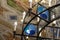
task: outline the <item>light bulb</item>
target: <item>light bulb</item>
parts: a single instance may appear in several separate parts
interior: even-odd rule
[[[29,2],[32,2],[32,0],[29,0]]]
[[[52,15],[52,18],[55,18],[55,15]]]
[[[49,0],[49,6],[51,6],[51,4],[52,0]]]
[[[23,13],[23,20],[26,14],[25,10]]]
[[[17,21],[16,22],[15,20],[14,25],[17,26]]]
[[[14,31],[16,31],[17,26],[17,22],[18,21],[14,22]]]
[[[55,15],[52,15],[53,20],[55,17]],[[54,24],[56,24],[56,21],[53,21]]]
[[[28,36],[25,38],[28,39]]]

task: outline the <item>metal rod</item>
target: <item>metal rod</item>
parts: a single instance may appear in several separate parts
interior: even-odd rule
[[[38,36],[33,36],[27,35],[15,34],[17,36],[26,36],[36,38]],[[49,38],[39,37],[37,38],[46,39],[52,39],[54,38]],[[60,40],[60,39],[54,39],[56,40]]]
[[[51,7],[50,7],[42,12],[40,13],[38,14],[40,14],[46,11],[47,10],[52,9],[60,5],[60,4],[56,4],[58,5],[55,5]],[[23,31],[23,33],[25,29],[32,20],[36,17],[38,16],[36,14],[35,17],[34,17],[30,20],[26,26]],[[44,29],[49,23],[45,25],[42,29]],[[42,30],[39,32],[40,33]],[[39,34],[38,35],[39,37]]]

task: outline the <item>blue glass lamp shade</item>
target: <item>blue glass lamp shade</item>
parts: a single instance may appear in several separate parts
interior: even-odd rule
[[[42,6],[38,6],[38,13],[39,13],[45,10],[46,9]]]
[[[24,31],[26,35],[34,35],[36,32],[36,26],[32,24],[29,24],[25,30],[26,31]]]
[[[47,19],[47,15],[45,14],[40,14],[41,18]]]
[[[40,13],[40,17],[44,19],[48,19],[49,17],[49,11],[48,10],[46,11],[41,14]],[[38,9],[38,13],[39,13],[45,10],[46,8],[42,6],[39,6]]]

